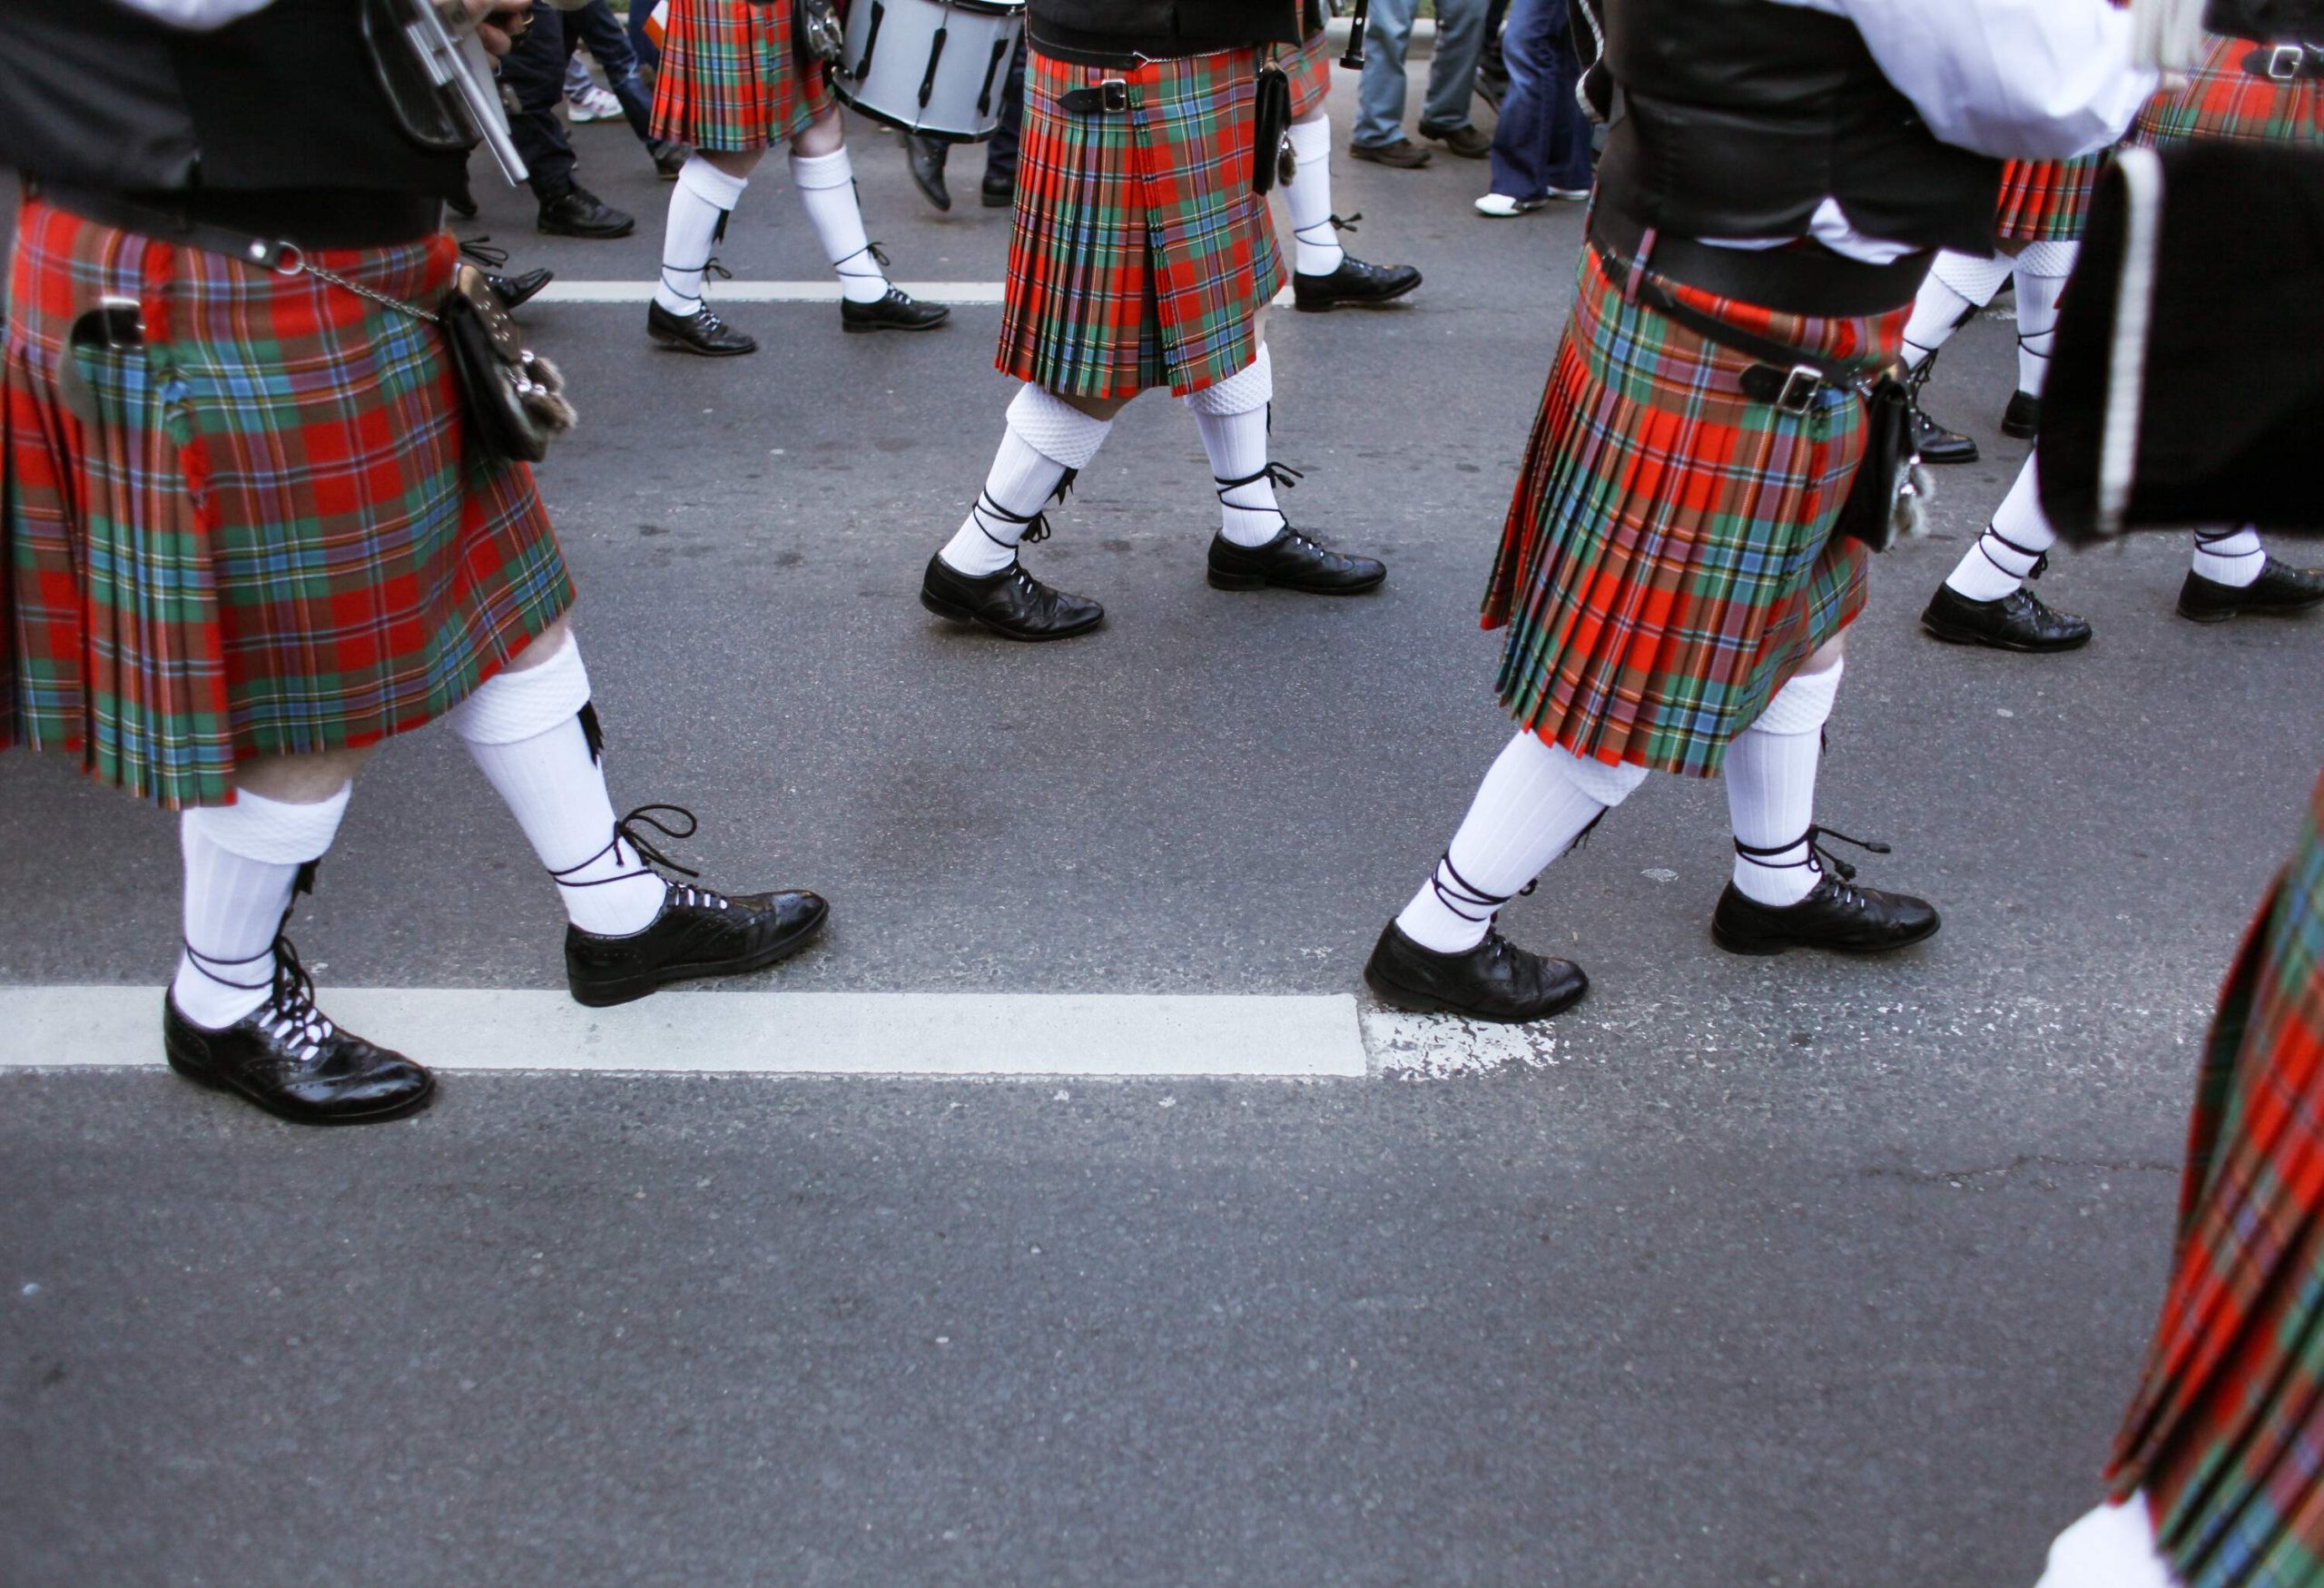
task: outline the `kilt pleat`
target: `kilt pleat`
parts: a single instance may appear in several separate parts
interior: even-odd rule
[[[2089,208],[2099,178],[2112,156],[2110,151],[2063,161],[2012,160],[2005,165],[1996,218],[1996,238],[2007,242],[2080,242],[2086,226]]]
[[[1828,392],[1803,417],[1745,398],[1738,380],[1753,360],[1711,345],[1653,311],[1624,301],[1591,251],[1584,251],[1578,294],[1545,390],[1484,603],[1484,626],[1509,628],[1497,687],[1502,703],[1526,728],[1582,757],[1701,776],[1717,772],[1728,742],[1762,712],[1774,691],[1860,612],[1866,594],[1866,551],[1830,534],[1864,452],[1863,404]],[[1674,290],[1693,307],[1762,336],[1829,358],[1876,367],[1896,355],[1904,313],[1852,320],[1782,315],[1682,288]]]
[[[0,391],[0,743],[77,753],[94,777],[173,807],[229,802],[239,759],[355,747],[416,727],[446,712],[566,611],[572,586],[527,469],[468,457],[455,381],[437,330],[307,274],[290,278],[94,224],[35,201],[18,213]],[[314,261],[403,301],[431,302],[448,287],[458,251],[442,236],[397,248],[321,252]],[[140,302],[143,347],[66,350],[74,321],[106,296]],[[76,418],[59,377],[69,356],[88,398]]]
[[[996,364],[1004,372],[1063,395],[1113,399],[1164,384],[1181,395],[1216,383],[1247,366],[1257,352],[1257,315],[1283,283],[1268,208],[1248,183],[1258,51],[1239,49],[1187,58],[1147,61],[1127,72],[1073,64],[1033,52],[1029,58],[1024,126],[1005,302]],[[1065,92],[1114,76],[1127,79],[1131,107],[1124,113],[1071,113],[1059,102]]]
[[[2120,1435],[2110,1479],[2119,1494],[2146,1490],[2162,1547],[2189,1588],[2259,1588],[2324,1581],[2324,784],[2319,784],[2294,856],[2252,927],[2226,984],[2199,1071],[2174,1267],[2144,1375]]]
[[[2210,42],[2202,60],[2182,86],[2159,94],[2144,107],[2133,129],[2132,142],[2152,148],[2195,138],[2281,144],[2324,143],[2324,84],[2307,76],[2290,84],[2280,84],[2244,71],[2241,62],[2255,46],[2247,41],[2215,36]]]
[[[1331,86],[1332,60],[1325,34],[1319,31],[1306,39],[1294,54],[1281,62],[1288,77],[1293,121],[1302,120],[1327,102]]]
[[[652,124],[655,136],[719,153],[741,153],[790,141],[827,112],[833,103],[824,64],[798,54],[791,0],[755,4],[741,0],[672,0],[656,80]]]

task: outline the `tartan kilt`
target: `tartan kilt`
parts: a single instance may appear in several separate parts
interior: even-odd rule
[[[2181,89],[2157,94],[2140,113],[2131,142],[2152,148],[2192,139],[2214,139],[2280,144],[2324,143],[2324,84],[2308,76],[2287,85],[2243,71],[2241,59],[2257,45],[2245,41],[2215,36],[2210,42],[2203,59]]]
[[[2145,1488],[2161,1546],[2189,1588],[2324,1582],[2324,1498],[2317,1472],[2324,1458],[2324,784],[2319,784],[2295,855],[2262,909],[2227,981],[2200,1068],[2174,1268],[2143,1377],[2118,1441],[2110,1483],[2119,1495]]]
[[[1712,345],[1657,312],[1625,301],[1591,250],[1584,250],[1578,293],[1545,390],[1484,603],[1484,627],[1509,627],[1497,687],[1503,705],[1527,729],[1581,757],[1698,776],[1716,773],[1730,740],[1759,716],[1776,690],[1860,612],[1866,596],[1866,549],[1830,533],[1865,451],[1863,404],[1827,391],[1810,413],[1796,417],[1743,396],[1738,377],[1754,360]],[[1879,365],[1898,354],[1905,311],[1863,319],[1816,319],[1774,312],[1673,285],[1689,305],[1776,341],[1835,359]]]
[[[1294,54],[1281,62],[1289,80],[1292,118],[1295,122],[1305,118],[1327,102],[1331,87],[1332,61],[1325,34],[1320,30],[1305,41]]]
[[[2111,150],[2064,161],[2009,161],[2005,166],[1996,217],[1996,236],[1999,241],[2027,242],[2071,242],[2082,240],[2097,180],[2112,157]]]
[[[1061,396],[1123,398],[1160,384],[1183,396],[1242,370],[1256,355],[1259,314],[1284,282],[1267,202],[1248,183],[1260,52],[1241,48],[1186,58],[1145,61],[1128,72],[1075,64],[1029,52],[1020,163],[997,368]],[[1126,77],[1132,108],[1120,114],[1074,114],[1059,103],[1066,91]]]
[[[747,5],[744,0],[672,0],[655,91],[652,124],[654,136],[718,153],[742,153],[787,142],[803,132],[834,104],[823,63],[798,54],[792,0]]]
[[[566,568],[526,467],[488,463],[468,453],[455,379],[438,330],[310,275],[281,276],[222,256],[153,242],[28,199],[18,213],[0,381],[0,745],[77,752],[93,776],[172,807],[229,803],[239,759],[363,746],[443,715],[556,620],[573,599]],[[316,252],[315,262],[405,301],[431,304],[447,291],[458,257],[453,239],[444,234],[407,245]],[[108,295],[140,301],[143,347],[66,352],[74,321]],[[67,407],[59,370],[73,356],[96,417],[86,423]]]

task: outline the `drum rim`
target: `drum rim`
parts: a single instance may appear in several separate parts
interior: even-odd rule
[[[1021,16],[1027,10],[1027,0],[917,0],[917,3],[931,5],[941,10],[958,10],[994,16]],[[887,0],[890,5],[910,3],[911,0]]]
[[[884,125],[918,136],[955,143],[970,143],[989,141],[998,130],[998,118],[992,130],[980,133],[967,133],[922,127],[859,100],[848,91],[840,74],[833,73],[831,84],[834,94],[850,108]]]

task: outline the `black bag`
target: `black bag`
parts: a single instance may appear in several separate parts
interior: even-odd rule
[[[484,453],[498,460],[538,462],[546,456],[550,441],[572,429],[576,415],[564,393],[564,380],[553,364],[523,348],[517,330],[479,270],[463,261],[437,315],[450,353],[475,442]]]
[[[1890,374],[1883,374],[1862,394],[1866,409],[1866,444],[1862,463],[1834,528],[1837,535],[1862,541],[1874,552],[1887,549],[1897,538],[1916,534],[1928,488],[1912,439],[1913,400],[1907,384]]]
[[[1257,78],[1251,165],[1251,190],[1261,195],[1270,192],[1281,171],[1282,153],[1291,123],[1291,94],[1288,78],[1271,54]]]
[[[2203,21],[2206,31],[2232,37],[2270,42],[2324,36],[2324,0],[2208,0]]]

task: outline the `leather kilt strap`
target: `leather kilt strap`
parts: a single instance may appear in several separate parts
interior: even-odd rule
[[[442,204],[432,197],[406,193],[217,192],[132,196],[37,182],[33,195],[80,217],[103,225],[238,259],[266,269],[283,269],[302,252],[394,246],[423,240],[442,228]]]

